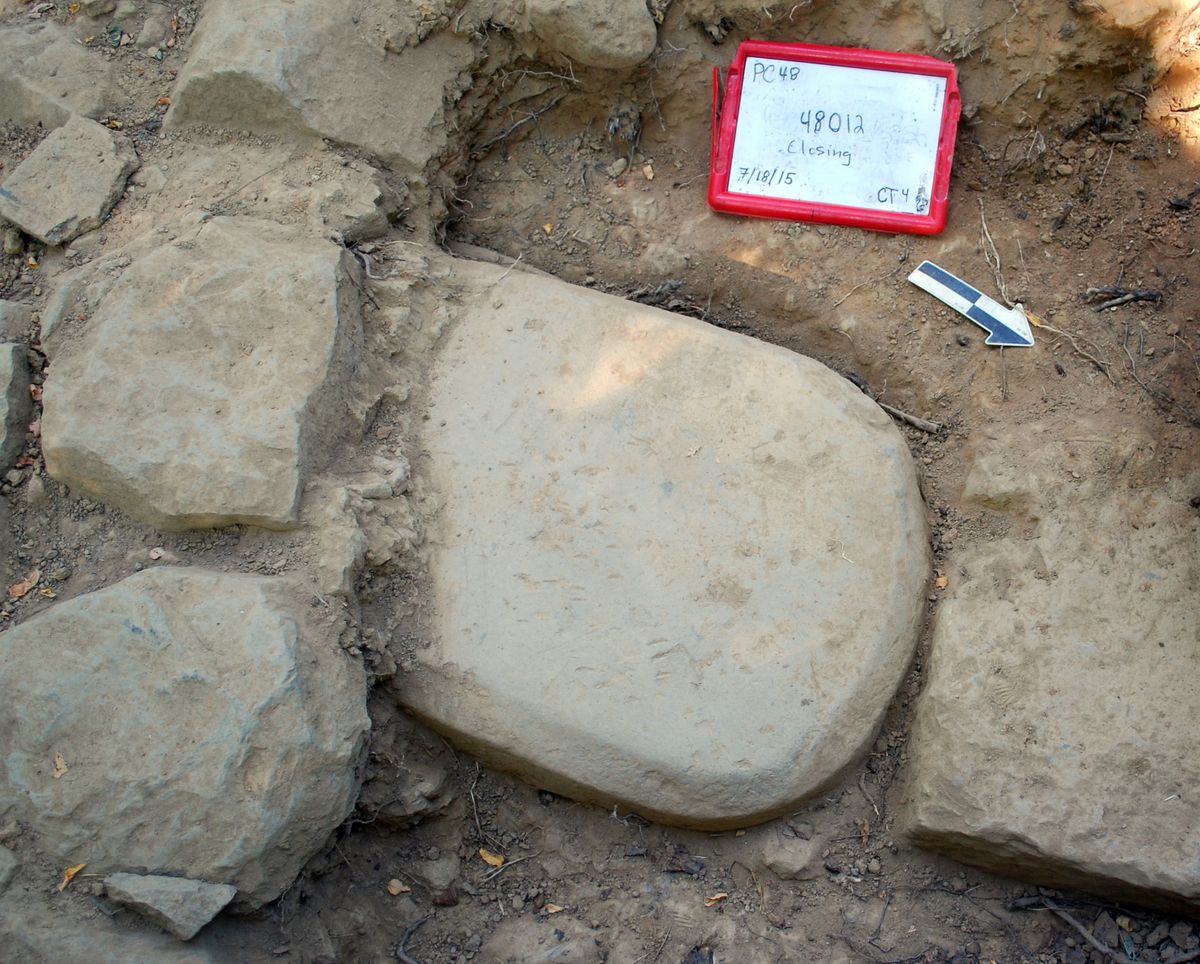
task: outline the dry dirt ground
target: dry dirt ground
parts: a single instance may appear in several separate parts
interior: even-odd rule
[[[1195,224],[1200,185],[1200,115],[1190,103],[1151,117],[1155,68],[1149,48],[1119,37],[1057,79],[1039,74],[1043,45],[1068,40],[1084,53],[1095,27],[1084,4],[1020,4],[981,4],[975,32],[942,54],[959,62],[967,111],[959,131],[948,231],[921,255],[954,263],[978,288],[1021,302],[1046,321],[1033,350],[987,348],[980,331],[910,287],[904,278],[919,260],[914,239],[842,228],[716,217],[705,207],[712,67],[725,67],[745,37],[886,46],[886,36],[873,31],[874,3],[796,4],[791,22],[738,10],[697,23],[668,15],[653,62],[629,78],[579,79],[561,64],[522,63],[503,75],[499,99],[470,119],[440,173],[441,202],[394,226],[395,241],[430,217],[447,246],[475,245],[577,283],[647,300],[818,358],[900,409],[943,424],[942,432],[904,431],[923,474],[937,564],[956,543],[1020,536],[1003,517],[959,500],[974,436],[984,428],[1009,443],[1013,464],[1020,464],[1027,420],[1054,425],[1068,475],[1079,420],[1102,418],[1114,434],[1148,439],[1136,478],[1112,465],[1110,481],[1138,499],[1138,487],[1194,468],[1200,411],[1200,259]],[[377,694],[370,769],[360,809],[283,899],[253,917],[222,917],[195,940],[223,961],[680,961],[1078,961],[1102,959],[1067,922],[1043,911],[1012,909],[1014,900],[1040,891],[914,849],[892,834],[911,712],[925,677],[923,645],[871,754],[836,791],[768,827],[718,834],[685,832],[572,803],[487,769],[401,717]],[[246,529],[164,536],[96,503],[72,496],[43,474],[36,437],[26,447],[34,476],[1,484],[4,533],[0,569],[11,584],[37,563],[51,592],[65,598],[114,581],[144,564],[153,548],[198,564],[274,574],[292,565],[287,540]],[[271,138],[216,132],[160,133],[159,124],[179,61],[129,63],[118,117],[143,157],[179,171],[178,179],[133,189],[105,230],[116,240],[134,221],[195,206],[199,180],[238,187]],[[1066,893],[1061,903],[1085,926],[1107,913],[1140,945],[1148,931],[1177,919]],[[45,296],[37,249],[0,261],[0,296],[40,306]],[[760,856],[780,839],[823,841],[818,857],[792,881],[761,870]],[[359,588],[365,623],[384,622],[381,601],[416,592],[417,576],[395,573],[365,578]],[[0,144],[0,175],[31,151],[44,132],[8,127]],[[612,142],[606,122],[621,105],[642,117],[637,146]],[[1089,288],[1152,290],[1158,297],[1099,311]],[[405,829],[388,803],[423,794],[430,816]],[[354,157],[325,151],[294,161],[297,180]],[[38,596],[2,605],[4,619],[23,619],[55,600]],[[200,3],[179,4],[178,47],[185,50]],[[193,155],[212,168],[202,179],[183,162]],[[497,870],[478,856],[481,848],[508,858]],[[18,333],[38,361],[36,330]]]

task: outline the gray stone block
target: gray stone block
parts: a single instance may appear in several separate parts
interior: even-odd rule
[[[743,825],[779,814],[832,785],[869,745],[912,656],[923,614],[929,563],[924,508],[905,441],[886,415],[850,383],[811,359],[680,316],[518,271],[460,262],[453,281],[464,288],[462,314],[434,366],[425,481],[443,505],[429,532],[436,637],[398,695],[404,705],[475,753],[556,792],[703,829]]]
[[[277,897],[349,812],[357,794],[360,755],[368,729],[363,672],[335,644],[342,625],[295,601],[283,580],[156,567],[107,588],[62,603],[0,635],[0,816],[25,822],[40,835],[39,846],[67,866],[85,853],[90,873],[137,870],[231,884],[239,889],[239,903],[254,907]],[[55,772],[56,754],[61,756],[66,772]]]
[[[44,243],[57,246],[97,227],[123,194],[128,176],[139,164],[136,152],[127,137],[83,117],[73,115],[64,125],[51,133],[0,185],[0,215]]]

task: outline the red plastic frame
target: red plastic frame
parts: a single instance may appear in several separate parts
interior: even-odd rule
[[[714,68],[712,143],[708,203],[714,210],[745,216],[838,224],[883,231],[929,235],[943,232],[947,218],[949,186],[961,102],[955,65],[931,57],[869,50],[800,44],[745,41],[739,47],[733,63],[727,72],[723,102],[720,95],[720,69]],[[923,215],[890,212],[814,202],[789,200],[734,193],[728,189],[740,104],[744,66],[748,56],[942,77],[947,83],[929,212]]]

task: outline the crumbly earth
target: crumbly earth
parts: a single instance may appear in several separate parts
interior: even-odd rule
[[[367,264],[366,347],[389,360],[359,373],[370,404],[366,436],[329,443],[350,477],[412,436],[407,411],[422,400],[421,355],[437,332],[387,329],[380,318],[403,298],[424,298],[410,246],[430,230],[452,251],[486,253],[602,290],[640,298],[799,351],[865,383],[882,401],[945,426],[939,433],[903,428],[923,474],[937,573],[953,590],[955,550],[1021,537],[1030,520],[1004,511],[1006,495],[970,498],[981,436],[998,477],[1020,478],[1031,419],[1047,445],[1061,448],[1063,477],[1140,504],[1145,490],[1196,483],[1200,397],[1199,261],[1195,224],[1200,158],[1194,29],[1180,4],[1013,2],[949,5],[914,1],[775,4],[683,1],[650,5],[663,17],[656,54],[636,73],[591,72],[519,49],[502,28],[472,15],[472,4],[428,4],[431,30],[464,29],[491,52],[471,65],[489,91],[465,96],[447,142],[419,182],[380,174],[394,213]],[[430,621],[421,570],[395,533],[407,523],[360,501],[350,505],[372,542],[350,588],[363,642],[351,647],[376,675],[370,760],[358,809],[281,900],[249,916],[222,915],[190,943],[216,960],[373,961],[488,961],[670,962],[717,961],[1104,961],[1064,918],[1013,903],[1041,891],[912,847],[894,829],[908,763],[910,724],[928,672],[928,633],[867,758],[839,787],[795,814],[758,828],[714,834],[681,831],[574,803],[485,768],[397,713],[387,679],[407,666]],[[705,207],[712,68],[727,66],[738,41],[748,37],[921,50],[957,61],[965,94],[947,232],[920,253],[957,269],[980,288],[1024,304],[1046,321],[1035,351],[986,349],[979,329],[909,290],[915,239],[830,227],[715,217]],[[120,10],[130,24],[170,10],[170,31],[155,57],[100,49],[115,78],[102,121],[120,124],[136,145],[143,165],[107,223],[64,253],[35,245],[0,259],[0,296],[43,310],[57,272],[189,213],[250,214],[297,224],[321,224],[322,186],[372,167],[372,158],[332,143],[292,144],[273,131],[165,130],[161,123],[203,2],[126,2]],[[0,482],[0,573],[8,586],[40,571],[37,589],[0,607],[11,623],[152,565],[179,563],[262,574],[339,570],[327,542],[249,527],[162,534],[47,477],[36,432],[29,433],[18,478]],[[1054,900],[1105,943],[1141,960],[1171,960],[1200,946],[1191,923],[1150,910],[1056,890]],[[0,843],[19,854],[29,920],[101,914],[86,876],[59,895],[62,870],[22,827],[0,827]],[[1075,463],[1081,421],[1131,442],[1132,459]],[[0,143],[0,178],[28,156],[47,131],[9,122]],[[0,14],[75,22],[71,4],[0,2]],[[1088,288],[1155,290],[1163,297],[1097,311]],[[37,386],[45,363],[36,325],[10,336],[26,345]],[[932,620],[943,589],[933,588],[926,603]],[[508,858],[495,868],[480,853]]]

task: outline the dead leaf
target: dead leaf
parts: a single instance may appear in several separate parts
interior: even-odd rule
[[[26,266],[31,270],[37,270],[39,267],[39,263],[33,255],[29,255],[26,261]]]
[[[564,908],[562,906],[552,903],[548,903],[544,905],[544,909],[547,914],[557,914],[563,912]]]
[[[47,588],[43,588],[39,590],[39,595],[45,598],[49,599],[53,599],[57,598],[56,593],[51,589]]]
[[[553,223],[548,222],[542,225],[543,231],[548,235],[552,234],[554,227]]]
[[[164,95],[159,97],[156,103],[157,106],[168,107],[171,105],[171,99],[169,95]]]
[[[652,181],[654,178],[654,170],[651,164],[648,163],[643,166],[642,170],[643,174],[647,181]]]
[[[36,438],[41,436],[41,422],[39,418],[30,423],[27,430]]]
[[[78,13],[81,8],[81,2],[69,3],[67,9],[69,14],[73,15]]]
[[[936,578],[935,583],[935,587],[940,590],[948,587],[950,577],[943,575]]]
[[[27,577],[26,579],[9,587],[8,594],[10,599],[15,600],[25,597],[34,587],[41,578],[41,571],[35,568]]]
[[[714,907],[728,899],[729,894],[725,892],[720,892],[704,898],[704,903],[706,907]]]
[[[109,119],[105,126],[113,130],[120,131],[123,127],[123,122],[116,119]]]
[[[30,394],[33,401],[37,402],[42,400],[43,394],[43,388],[39,385],[30,385]]]
[[[58,779],[65,775],[69,770],[64,757],[61,752],[56,751],[54,755],[54,769],[53,778]]]
[[[65,870],[63,877],[57,888],[60,893],[64,891],[78,874],[87,867],[87,863],[80,863],[70,867]]]
[[[505,862],[505,857],[482,848],[478,851],[480,856],[490,867],[499,868],[503,866]]]
[[[391,879],[387,885],[387,890],[390,895],[397,896],[411,892],[411,888],[397,879]]]
[[[863,819],[860,829],[861,844],[864,848],[868,846],[871,830],[870,821]]]

